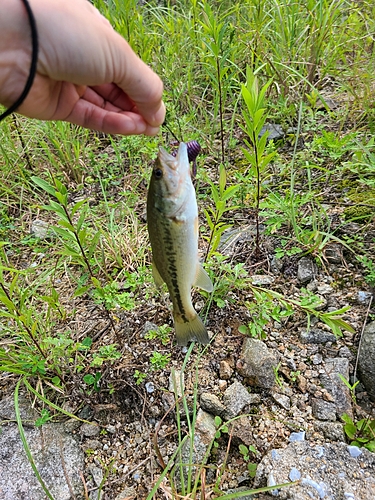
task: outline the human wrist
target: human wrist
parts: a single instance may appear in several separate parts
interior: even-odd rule
[[[0,7],[0,103],[8,107],[12,105],[20,96],[25,86],[29,73],[32,54],[31,32],[26,8],[21,0],[1,0]]]

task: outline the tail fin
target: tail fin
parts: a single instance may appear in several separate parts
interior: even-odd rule
[[[210,340],[206,328],[198,314],[194,317],[188,321],[184,321],[181,316],[176,314],[174,317],[174,324],[176,333],[176,337],[178,345],[186,346],[189,341],[196,341],[201,344],[208,344]]]

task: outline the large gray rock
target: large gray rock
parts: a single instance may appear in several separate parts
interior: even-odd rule
[[[223,398],[224,406],[225,404],[224,418],[228,420],[238,416],[245,407],[253,402],[253,397],[248,391],[239,381],[235,381],[232,385],[228,387],[224,393]]]
[[[216,416],[219,415],[219,416],[223,415],[223,414],[225,410],[225,406],[216,395],[209,393],[202,393],[200,399],[200,404],[202,409]]]
[[[358,356],[358,369],[360,378],[366,389],[371,399],[375,401],[375,321],[370,323],[365,327]]]
[[[327,421],[336,421],[336,407],[334,403],[328,402],[321,399],[316,398],[312,398],[311,404],[312,408],[312,414],[320,420]]]
[[[325,373],[320,375],[320,379],[324,387],[333,397],[337,412],[338,417],[341,417],[345,412],[352,417],[352,399],[348,388],[341,379],[339,375],[341,375],[347,380],[349,380],[349,360],[346,358],[327,358],[325,361]]]
[[[321,499],[330,500],[375,500],[375,454],[371,453],[365,449],[356,449],[361,453],[356,458],[350,447],[343,443],[326,443],[322,446],[314,446],[306,441],[291,442],[285,449],[271,450],[262,460],[258,466],[254,487],[258,488],[271,483],[276,484],[286,483],[292,480],[300,479],[300,483],[296,485],[279,489],[275,495],[279,500],[317,500]]]
[[[196,471],[197,466],[192,466],[188,464],[201,464],[203,461],[208,448],[215,438],[216,428],[214,418],[215,417],[199,408],[197,415],[193,440],[189,439],[187,440],[182,448],[181,457],[183,466],[182,471],[186,482],[190,468],[192,472],[193,478]],[[177,482],[181,482],[180,468],[177,466],[176,476]]]
[[[29,423],[35,420],[35,413],[29,406],[27,400],[21,396],[20,403],[21,415],[25,422],[24,430],[26,439],[37,468],[52,497],[56,500],[74,500],[70,491],[70,487],[78,499],[83,498],[83,487],[79,472],[84,470],[84,455],[75,439],[66,433],[62,424],[46,424],[38,428]],[[18,427],[15,423],[11,422],[1,426],[0,439],[0,500],[43,500],[47,498],[34,473],[28,460],[20,438]],[[7,419],[15,419],[13,398],[8,398],[0,401],[0,414]]]
[[[250,385],[265,388],[272,388],[275,383],[275,374],[274,370],[277,366],[278,362],[278,354],[273,350],[268,348],[265,343],[259,340],[251,338],[246,338],[243,345],[241,354],[237,364],[237,369],[240,375],[248,379]]]
[[[300,333],[300,339],[302,343],[317,344],[322,344],[328,342],[337,343],[337,338],[333,333],[317,328],[312,328],[308,330],[303,329]]]

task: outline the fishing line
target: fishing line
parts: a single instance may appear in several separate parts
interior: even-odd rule
[[[3,113],[0,116],[0,121],[1,121],[11,114],[23,103],[29,92],[34,81],[36,73],[39,46],[38,45],[38,35],[36,23],[35,19],[28,0],[22,0],[27,12],[30,26],[31,30],[32,46],[32,56],[29,74],[26,84],[22,93],[15,103]]]
[[[177,142],[183,142],[179,139],[178,138],[167,124],[166,120],[165,120],[162,125],[164,127],[169,131]]]

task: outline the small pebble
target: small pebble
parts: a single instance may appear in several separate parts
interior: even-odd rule
[[[278,483],[275,480],[275,479],[272,472],[270,472],[270,473],[267,480],[267,486],[274,486]],[[273,496],[277,496],[278,495],[278,491],[279,490],[275,489],[271,491],[271,493]]]
[[[362,451],[356,446],[348,446],[347,448],[350,454],[353,458],[356,458],[362,454]]]
[[[290,472],[289,475],[289,479],[292,481],[296,481],[300,479],[301,478],[301,474],[297,468],[293,467]]]
[[[363,305],[367,305],[369,302],[372,296],[372,294],[371,292],[363,291],[358,291],[357,299],[359,303]]]
[[[311,359],[314,365],[317,365],[321,363],[323,358],[322,359],[322,355],[318,353],[318,354],[313,355]]]
[[[83,435],[87,437],[92,437],[98,435],[100,432],[100,428],[98,424],[94,423],[92,424],[83,424],[80,429]]]
[[[321,499],[325,498],[326,494],[326,489],[324,483],[319,483],[319,484],[314,481],[310,479],[302,479],[301,485],[302,484],[306,484],[312,487],[316,490],[318,494],[320,499]]]
[[[149,394],[154,392],[155,388],[154,384],[151,382],[147,382],[145,385],[146,390]]]
[[[305,439],[305,431],[300,431],[302,432],[294,432],[290,434],[289,438],[289,442],[300,441],[304,441]]]

